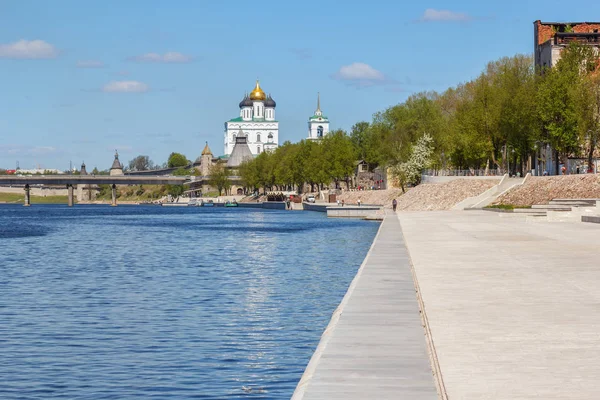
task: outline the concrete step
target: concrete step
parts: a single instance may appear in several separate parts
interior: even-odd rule
[[[588,205],[594,206],[596,203],[596,199],[554,199],[549,202],[549,204],[554,205],[576,205],[581,206],[579,205],[590,206]]]
[[[563,211],[571,211],[572,207],[571,205],[567,206],[559,204],[549,204],[547,205],[532,205],[531,209],[540,210],[544,210]]]
[[[600,215],[596,215],[590,216],[585,215],[581,217],[581,221],[583,222],[592,223],[596,223],[600,224]]]
[[[529,208],[515,208],[513,211],[513,213],[518,214],[531,214],[546,215],[546,210]]]

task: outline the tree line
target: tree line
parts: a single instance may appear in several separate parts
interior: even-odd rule
[[[268,190],[290,190],[307,184],[311,186],[311,192],[333,182],[338,186],[341,181],[348,183],[353,174],[356,163],[357,152],[350,136],[343,130],[336,130],[331,132],[319,141],[303,140],[297,143],[291,143],[287,141],[272,152],[263,152],[253,159],[245,161],[237,171],[245,187],[251,191],[257,191],[261,188]]]
[[[298,143],[285,143],[272,153],[263,153],[240,167],[239,173],[248,189],[298,187],[308,183],[314,189],[333,182],[348,181],[353,172],[356,160],[364,160],[371,171],[379,166],[389,168],[400,184],[418,184],[423,169],[496,169],[503,173],[524,173],[535,168],[543,149],[550,145],[556,175],[559,163],[566,164],[568,157],[586,158],[590,170],[600,137],[600,91],[599,56],[592,47],[573,43],[563,50],[561,58],[553,68],[536,68],[530,55],[517,55],[490,62],[477,78],[440,93],[430,91],[413,94],[405,101],[375,114],[371,122],[357,122],[348,133],[338,130],[327,135],[321,143],[305,140]]]
[[[396,175],[402,174],[399,165],[407,163],[414,154],[413,148],[425,134],[429,135],[431,150],[425,165],[434,169],[479,169],[488,168],[522,174],[536,166],[542,148],[549,145],[553,151],[555,171],[558,175],[558,163],[565,163],[569,156],[586,158],[590,170],[600,134],[600,77],[598,73],[599,60],[597,52],[591,47],[573,43],[563,50],[562,57],[553,68],[535,68],[531,55],[521,55],[502,58],[489,64],[477,78],[442,92],[424,92],[411,95],[406,101],[375,114],[372,121],[358,123],[352,128],[360,138],[360,157],[372,165],[387,165],[396,170]]]

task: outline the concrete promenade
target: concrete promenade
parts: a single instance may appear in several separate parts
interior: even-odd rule
[[[600,228],[597,224],[538,222],[528,223],[525,218],[489,212],[473,211],[469,212],[436,212],[400,213],[399,217],[418,281],[445,388],[449,399],[473,400],[530,399],[600,399],[600,249],[598,243]]]
[[[391,213],[385,219],[368,254],[342,302],[336,311],[293,396],[294,400],[340,399],[349,400],[355,399],[434,400],[438,398],[426,345],[426,340],[420,316],[409,259],[403,240],[398,219]]]

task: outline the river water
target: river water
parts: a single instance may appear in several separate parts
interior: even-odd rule
[[[173,208],[150,206],[81,206],[35,205],[29,208],[4,204],[0,208],[0,399],[235,399],[240,398],[289,399],[324,330],[366,254],[378,228],[378,223],[355,220],[331,220],[321,213],[214,208]]]

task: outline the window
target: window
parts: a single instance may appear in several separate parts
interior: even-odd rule
[[[257,146],[257,154],[260,154],[261,150],[260,146]]]
[[[261,142],[261,136],[259,132],[257,135],[257,141],[256,139],[257,142]]]
[[[268,135],[268,142],[272,142],[273,140],[273,135],[274,134],[270,133]]]
[[[317,137],[321,138],[322,136],[323,138],[323,126],[318,126],[317,131]]]
[[[236,137],[237,135],[234,133],[232,138],[235,143]]]

